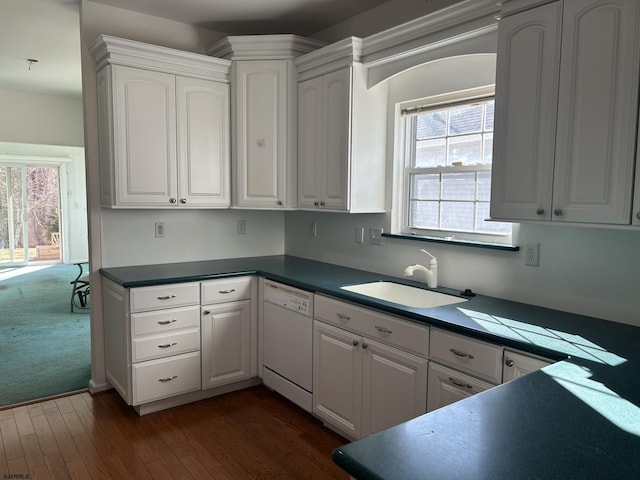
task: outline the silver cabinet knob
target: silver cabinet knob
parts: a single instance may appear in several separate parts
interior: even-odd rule
[[[636,217],[639,221],[640,219],[640,212],[639,210],[636,214]]]
[[[354,339],[352,342],[353,346],[357,346],[359,343],[359,341]]]
[[[514,365],[514,361],[512,359],[508,358],[505,361],[505,365],[509,367],[512,367]]]
[[[325,202],[323,201],[321,201],[320,204],[320,206],[324,207],[325,206]]]
[[[543,215],[545,212],[544,208],[539,207],[538,209],[537,207],[536,214],[539,215]]]
[[[314,201],[314,206],[317,206],[315,207],[319,206],[319,202],[318,201]]]
[[[554,208],[553,214],[556,216],[561,216],[563,213],[561,209],[557,208],[555,210]]]
[[[368,348],[368,344],[365,342],[363,342],[362,347],[363,349],[367,349]]]
[[[171,197],[173,198],[169,198],[171,199],[169,200],[171,204],[173,204],[177,203],[177,199],[175,197]]]
[[[181,198],[180,201],[181,204],[185,204],[187,203],[187,199],[185,198]]]
[[[203,313],[205,315],[210,315],[211,313],[211,311],[209,310],[204,310]]]
[[[283,202],[280,200],[278,200],[277,203],[277,205],[281,206],[282,204],[283,206]]]

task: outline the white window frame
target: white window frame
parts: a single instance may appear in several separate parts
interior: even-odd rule
[[[400,148],[397,152],[400,166],[396,171],[401,178],[396,184],[400,191],[396,198],[395,204],[400,212],[395,212],[395,230],[402,235],[433,238],[441,240],[463,241],[504,244],[512,244],[514,228],[510,234],[484,232],[480,233],[447,229],[430,229],[414,228],[409,225],[411,184],[411,174],[420,173],[441,173],[473,171],[491,171],[491,165],[456,166],[417,168],[412,167],[412,162],[415,146],[415,132],[409,129],[410,121],[402,112],[407,110],[420,109],[429,110],[440,107],[448,108],[460,104],[470,103],[474,101],[486,101],[493,97],[495,91],[494,87],[490,86],[426,98],[399,104],[397,110],[397,120],[396,124]]]

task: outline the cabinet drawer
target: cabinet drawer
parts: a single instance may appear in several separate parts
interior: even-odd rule
[[[133,395],[133,406],[200,389],[200,351],[184,354],[132,365]]]
[[[419,325],[383,314],[374,310],[363,308],[331,298],[315,295],[315,317],[372,339],[380,341],[428,358],[429,332],[428,327]]]
[[[499,384],[502,376],[502,347],[460,335],[432,328],[430,344],[430,358],[446,365],[452,366],[458,369]]]
[[[445,367],[430,361],[428,370],[427,407],[427,411],[429,412],[480,392],[494,387],[494,385],[467,375],[451,368]]]
[[[138,336],[143,335],[167,332],[180,329],[200,326],[200,310],[198,306],[173,309],[131,314],[132,332],[134,338]]]
[[[188,352],[200,349],[200,328],[194,328],[186,331],[176,331],[172,334],[165,334],[135,338],[132,343],[132,362],[136,362]]]
[[[191,305],[196,305],[200,303],[200,298],[199,283],[184,283],[182,284],[176,284],[134,288],[130,289],[130,306],[131,312],[135,312],[177,307]]]
[[[206,281],[201,283],[201,291],[202,305],[226,302],[238,300],[249,299],[251,295],[251,277],[243,276],[245,277],[226,278],[226,279]]]

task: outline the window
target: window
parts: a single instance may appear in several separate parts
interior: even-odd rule
[[[453,237],[504,243],[510,242],[511,224],[485,221],[489,216],[493,131],[494,102],[493,96],[456,103],[411,106],[400,111],[404,117],[405,148],[403,233],[428,236]]]

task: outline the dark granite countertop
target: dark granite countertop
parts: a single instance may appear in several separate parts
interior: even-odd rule
[[[270,256],[157,265],[107,268],[100,270],[104,276],[125,287],[135,287],[211,279],[229,276],[256,274],[300,288],[340,298],[433,326],[440,327],[561,361],[541,370],[337,449],[333,459],[354,477],[364,479],[388,479],[617,478],[639,478],[640,467],[640,328],[579,315],[478,295],[464,303],[427,309],[409,308],[342,290],[340,286],[380,280],[425,286],[408,280],[290,256]],[[459,295],[458,291],[438,287],[441,292]]]

